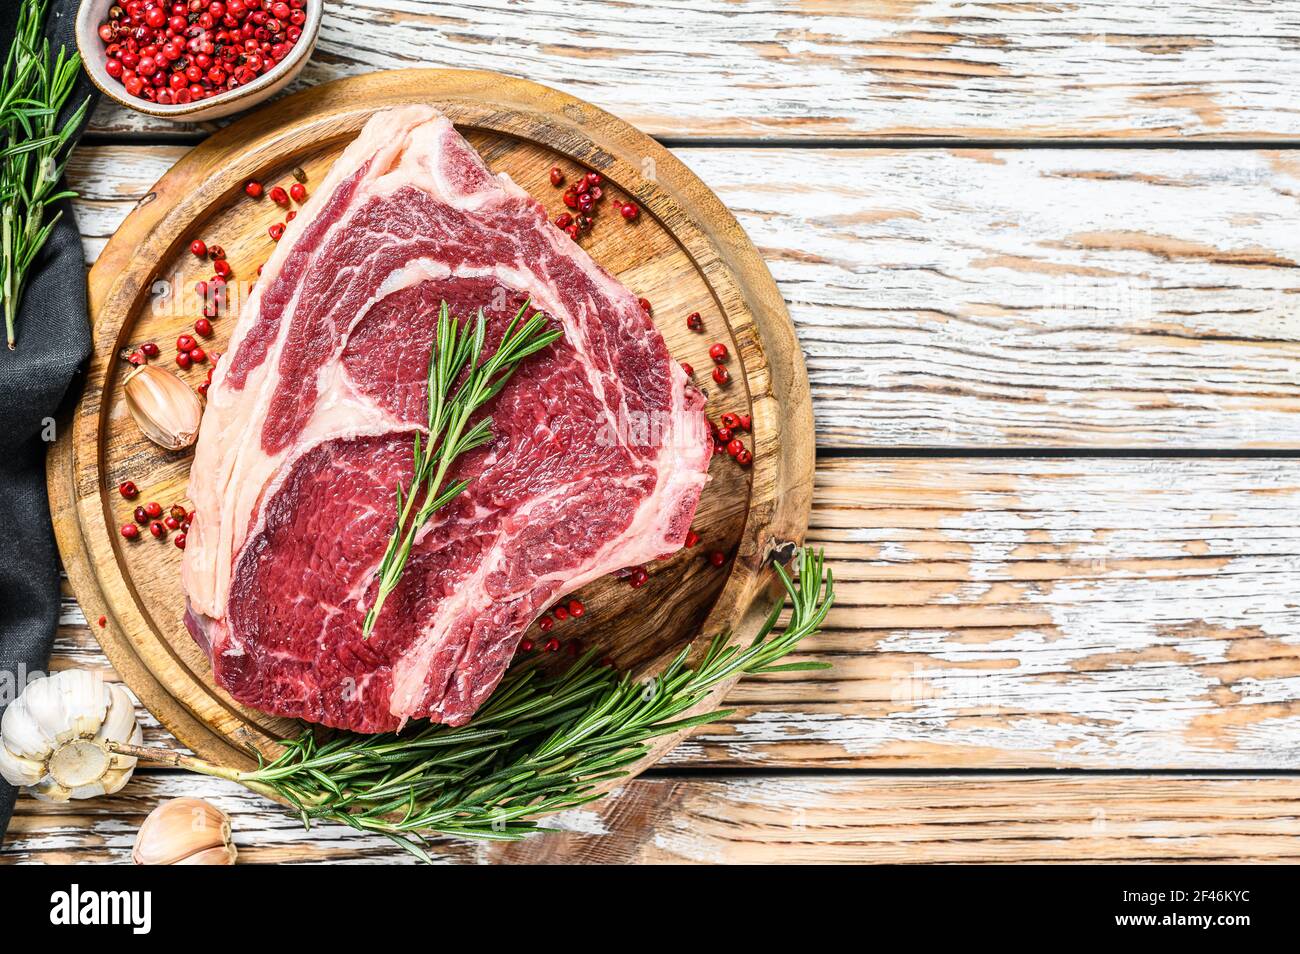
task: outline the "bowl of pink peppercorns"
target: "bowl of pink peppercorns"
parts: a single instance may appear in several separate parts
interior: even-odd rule
[[[149,115],[190,122],[216,119],[248,108],[277,93],[294,80],[308,60],[316,40],[324,0],[85,0],[79,8],[76,29],[77,42],[86,70],[97,86],[116,102]]]

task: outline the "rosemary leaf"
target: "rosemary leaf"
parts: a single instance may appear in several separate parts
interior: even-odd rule
[[[470,329],[462,326],[443,301],[441,305],[431,351],[427,381],[429,400],[427,435],[416,434],[413,444],[413,475],[410,487],[396,487],[396,522],[376,576],[379,582],[374,603],[368,610],[363,625],[363,638],[370,637],[386,598],[399,583],[418,532],[438,510],[446,506],[469,485],[463,480],[444,486],[448,471],[458,457],[492,440],[490,416],[469,425],[470,416],[499,393],[522,361],[561,337],[560,330],[548,330],[546,317],[538,312],[519,324],[530,303],[526,301],[506,328],[501,342],[492,356],[480,361],[486,342],[486,322],[481,308]],[[413,513],[414,504],[423,496],[424,503]]]
[[[285,752],[273,762],[233,778],[250,788],[271,787],[296,810],[306,825],[328,820],[388,837],[426,861],[426,834],[511,841],[542,830],[541,818],[603,797],[597,786],[626,776],[626,769],[648,754],[650,740],[724,718],[731,709],[690,714],[720,682],[740,674],[828,668],[820,663],[776,664],[805,638],[819,630],[834,599],[833,577],[820,553],[807,548],[800,555],[797,581],[776,567],[793,610],[784,631],[775,633],[781,607],[775,608],[748,646],[730,644],[725,633],[714,638],[696,668],[688,668],[689,649],[683,649],[657,677],[639,682],[599,664],[591,651],[559,674],[544,674],[532,660],[513,668],[474,719],[463,728],[426,724],[406,736],[341,734],[322,743],[311,729],[284,743]]]
[[[47,207],[74,194],[66,190],[54,191],[63,173],[63,156],[72,133],[81,126],[89,100],[83,102],[60,128],[58,117],[73,88],[80,69],[80,55],[60,50],[54,59],[42,32],[49,0],[25,0],[21,3],[15,33],[0,79],[0,305],[3,309],[8,347],[16,349],[18,313],[30,269],[59,216],[46,220]]]

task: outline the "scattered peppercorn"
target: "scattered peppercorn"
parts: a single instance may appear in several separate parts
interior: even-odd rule
[[[688,377],[694,377],[694,369],[689,363],[685,362],[681,362],[681,367]]]
[[[555,187],[561,186],[565,182],[565,177],[562,171],[558,166],[553,166],[550,171],[549,176],[551,184]]]
[[[721,363],[727,360],[729,353],[725,344],[718,342],[710,346],[709,353],[710,358],[716,363]]]
[[[554,624],[554,620],[549,616],[542,616],[538,622],[539,629],[544,632],[550,631]]]
[[[132,523],[133,524],[123,524],[120,529],[121,535],[126,538],[132,540],[136,539],[139,535],[139,529],[137,525]]]
[[[261,183],[255,180],[249,180],[245,185],[244,189],[246,194],[253,198],[260,198],[263,193],[263,187]]]
[[[620,213],[624,219],[630,222],[635,220],[639,215],[639,208],[635,203],[629,202],[624,202],[620,208]]]
[[[301,204],[307,199],[307,191],[302,183],[294,183],[289,190],[290,197],[296,202]]]
[[[688,329],[697,331],[702,330],[703,325],[701,313],[697,311],[687,316],[686,323]]]
[[[152,358],[156,357],[160,354],[160,350],[157,344],[153,342],[146,342],[140,346],[140,351],[148,357]]]
[[[580,601],[575,599],[568,602],[568,610],[571,616],[575,618],[581,618],[585,613],[585,605]]]
[[[285,224],[281,223],[274,223],[268,229],[268,234],[272,240],[278,242],[284,234],[285,228]]]
[[[276,204],[287,208],[289,205],[289,195],[283,187],[279,186],[275,186],[269,191],[269,196]]]
[[[708,562],[715,567],[721,567],[726,561],[727,557],[722,551],[713,551],[708,554]]]
[[[700,536],[693,529],[689,529],[684,542],[685,547],[692,548],[696,546],[700,541]]]
[[[712,371],[712,377],[714,381],[720,385],[725,385],[729,383],[730,379],[730,375],[726,367],[717,364]]]
[[[124,481],[119,486],[119,492],[122,497],[128,500],[132,500],[136,498],[139,492],[137,486],[131,481]]]
[[[190,244],[189,248],[192,254],[200,258],[206,257],[207,251],[207,245],[200,239],[195,239]]]

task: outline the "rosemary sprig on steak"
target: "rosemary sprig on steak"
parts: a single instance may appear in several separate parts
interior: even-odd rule
[[[43,0],[25,0],[20,5],[15,33],[0,79],[0,300],[3,304],[7,343],[11,350],[16,347],[16,321],[28,272],[59,218],[58,213],[45,222],[46,207],[76,193],[54,190],[62,176],[65,159],[59,160],[72,133],[79,127],[89,101],[83,103],[60,129],[59,113],[72,91],[80,69],[80,56],[75,52],[68,56],[62,50],[51,60],[50,43],[42,36],[47,4]]]
[[[117,745],[120,752],[227,779],[293,805],[308,828],[315,821],[331,821],[387,836],[422,860],[429,861],[426,836],[433,833],[511,841],[541,829],[540,816],[580,806],[606,794],[601,786],[626,775],[626,769],[649,753],[649,740],[725,718],[732,709],[692,714],[714,687],[736,675],[822,669],[827,665],[813,662],[779,664],[803,639],[819,630],[833,602],[833,577],[820,552],[803,549],[796,583],[780,566],[776,568],[793,608],[785,629],[775,632],[782,606],[777,604],[749,646],[730,645],[726,633],[717,635],[698,664],[688,669],[688,646],[659,675],[639,681],[598,663],[590,651],[561,674],[546,674],[535,658],[510,670],[469,724],[457,728],[427,723],[408,733],[367,736],[343,732],[320,742],[312,728],[284,744],[284,753],[253,771],[240,772],[167,750]]]
[[[560,330],[547,330],[547,318],[540,312],[519,323],[530,304],[526,302],[510,322],[495,353],[480,362],[485,346],[486,322],[481,308],[472,324],[452,317],[445,301],[441,305],[428,371],[429,400],[427,434],[423,439],[418,431],[414,440],[414,473],[410,487],[396,489],[396,524],[378,571],[379,582],[374,604],[368,609],[363,626],[363,637],[370,637],[386,598],[399,583],[418,532],[430,518],[469,485],[465,479],[443,486],[452,463],[461,455],[491,440],[491,419],[488,415],[469,425],[470,417],[503,389],[521,361],[560,338]]]

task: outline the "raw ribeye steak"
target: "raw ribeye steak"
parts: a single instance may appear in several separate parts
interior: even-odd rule
[[[365,732],[391,731],[413,717],[463,725],[500,680],[526,627],[555,599],[601,575],[671,554],[682,545],[704,484],[711,450],[701,393],[692,386],[634,296],[549,222],[543,208],[504,175],[494,176],[445,118],[425,106],[376,113],[342,155],[288,228],[241,311],[230,345],[214,375],[189,481],[196,514],[182,564],[188,628],[210,657],[217,682],[237,700],[262,711]],[[491,344],[526,300],[563,329],[563,339],[527,360],[490,406],[494,440],[460,459],[452,478],[470,478],[470,487],[426,525],[369,638],[362,639],[363,617],[377,590],[376,572],[394,524],[395,489],[411,482],[413,436],[427,418],[426,374],[437,314],[444,300],[457,317],[485,310]]]

